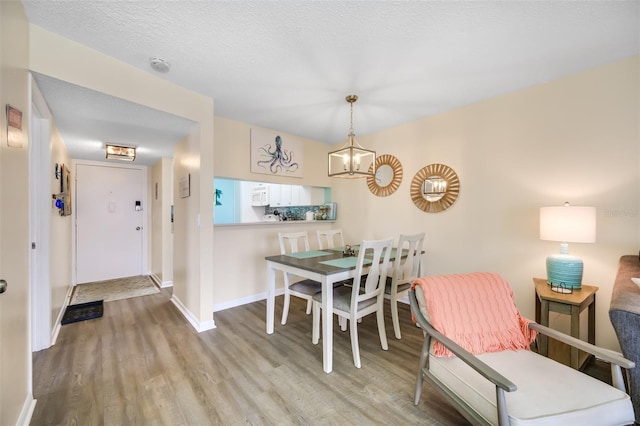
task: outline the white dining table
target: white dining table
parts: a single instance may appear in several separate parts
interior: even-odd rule
[[[333,332],[333,283],[354,278],[357,257],[343,257],[342,248],[335,249],[316,250],[285,255],[269,256],[265,258],[267,263],[267,297],[266,330],[267,334],[273,334],[274,327],[276,271],[293,274],[297,276],[314,280],[322,283],[322,322],[323,370],[327,373],[332,372]],[[391,256],[393,261],[395,254],[395,248]]]

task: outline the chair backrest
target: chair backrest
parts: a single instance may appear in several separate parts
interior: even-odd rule
[[[278,233],[278,240],[279,242],[281,255],[292,253],[295,253],[299,251],[309,251],[310,249],[309,241],[307,233],[304,231],[299,232],[291,232],[287,233],[281,232]]]
[[[395,281],[403,283],[411,282],[418,277],[423,246],[426,233],[422,233],[409,235],[400,234],[397,247],[397,255],[393,263],[390,274]],[[401,250],[407,250],[407,256],[403,258],[401,255]]]
[[[333,229],[331,230],[317,230],[317,238],[320,250],[325,249],[329,249],[337,247],[342,247],[345,245],[343,235],[341,229]]]
[[[382,298],[386,282],[387,272],[389,268],[391,252],[393,247],[394,238],[379,240],[363,240],[360,244],[356,266],[351,302],[351,306],[357,306],[357,303],[371,298],[380,296]],[[371,265],[368,271],[364,283],[362,280],[365,267]],[[362,283],[360,286],[355,283]]]

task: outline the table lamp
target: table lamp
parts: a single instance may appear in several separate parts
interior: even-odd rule
[[[547,282],[554,291],[568,293],[581,288],[583,269],[583,263],[581,259],[568,253],[568,243],[596,243],[596,207],[570,206],[567,201],[564,206],[540,207],[540,240],[557,241],[561,242],[560,253],[548,256],[546,260]]]

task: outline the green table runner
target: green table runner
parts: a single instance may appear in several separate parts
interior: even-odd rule
[[[346,268],[355,267],[357,262],[357,257],[346,257],[342,258],[324,261],[319,262],[319,263],[340,268]],[[366,265],[371,264],[371,259],[365,258],[364,263]]]
[[[293,258],[302,259],[331,255],[332,253],[324,251],[307,251],[303,252],[300,252],[288,254],[285,256],[295,257]]]

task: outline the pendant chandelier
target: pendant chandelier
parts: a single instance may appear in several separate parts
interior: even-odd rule
[[[365,149],[357,142],[353,128],[353,105],[359,98],[355,95],[348,95],[345,100],[350,104],[350,129],[347,143],[339,150],[328,153],[328,177],[353,178],[358,178],[371,176],[375,176],[375,169],[376,155],[375,151]]]

